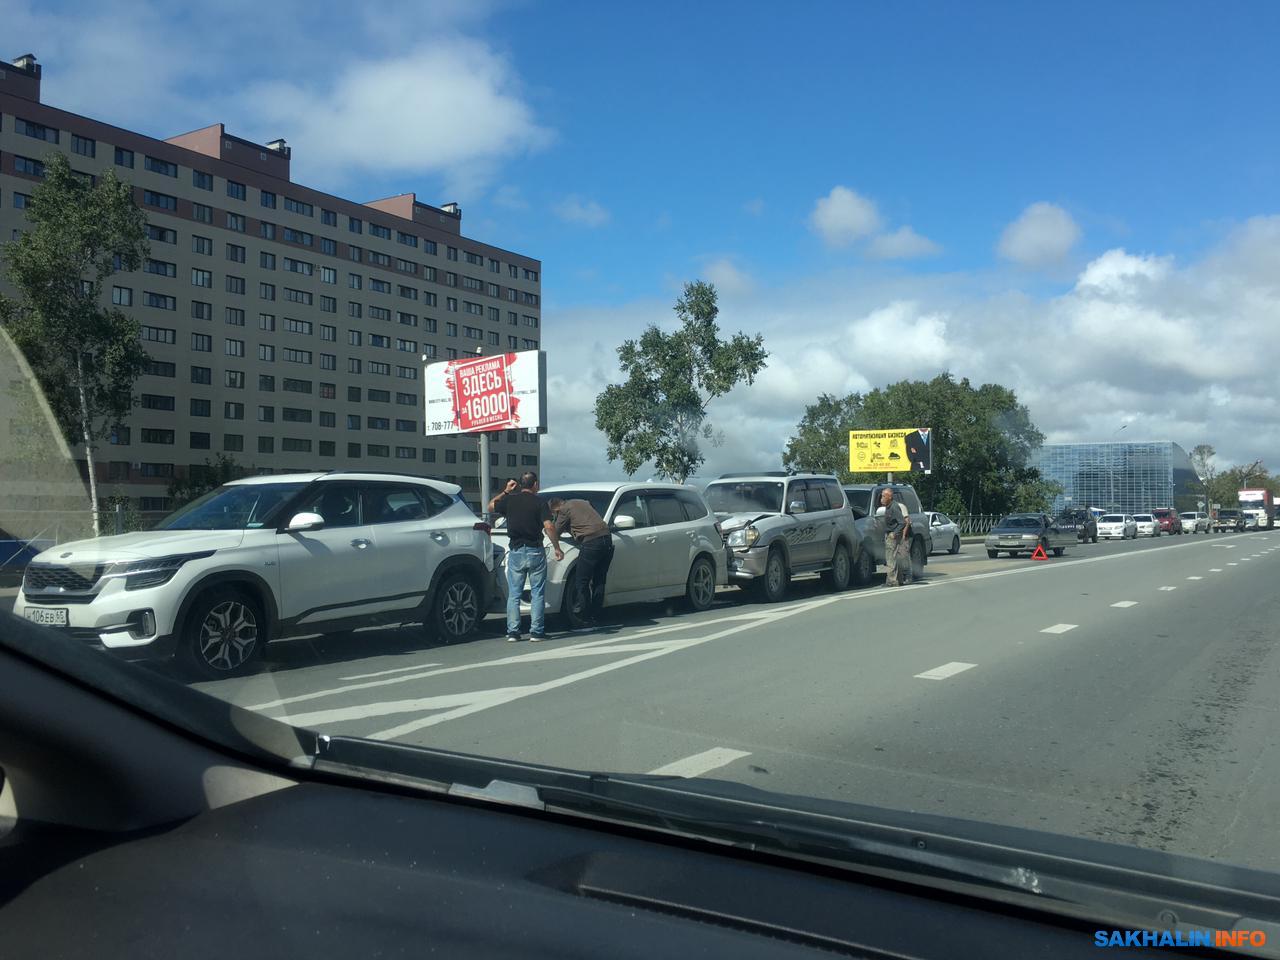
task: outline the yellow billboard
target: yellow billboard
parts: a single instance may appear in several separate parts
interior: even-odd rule
[[[902,428],[883,430],[861,430],[849,432],[849,470],[856,473],[911,472],[932,473],[933,439],[930,428]]]

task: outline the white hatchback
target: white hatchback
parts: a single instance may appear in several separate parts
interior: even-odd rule
[[[1127,539],[1137,536],[1137,528],[1133,517],[1121,514],[1105,514],[1097,522],[1097,534],[1100,539]]]
[[[1211,521],[1206,513],[1200,512],[1184,512],[1179,515],[1185,533],[1211,533]]]
[[[148,531],[61,544],[38,555],[27,567],[14,614],[61,630],[75,639],[134,659],[175,655],[197,676],[213,679],[247,671],[272,638],[345,631],[378,623],[426,623],[446,641],[469,635],[484,614],[492,584],[493,554],[488,528],[463,502],[458,485],[405,475],[334,472],[251,477],[231,482],[179,509]]]
[[[726,550],[720,529],[701,494],[694,487],[665,483],[599,482],[541,488],[539,497],[587,500],[611,527],[614,553],[606,581],[604,605],[609,606],[684,597],[690,609],[703,610],[713,603],[716,587],[727,583],[728,570]],[[562,540],[563,562],[548,556],[548,577],[545,590],[546,612],[562,614],[570,627],[579,625],[575,610],[582,608],[572,588],[572,573],[577,552],[567,534]],[[493,610],[505,609],[506,593],[505,560],[499,558]],[[503,523],[498,520],[493,531],[495,546],[505,547],[507,538]],[[528,611],[527,587],[521,609]]]

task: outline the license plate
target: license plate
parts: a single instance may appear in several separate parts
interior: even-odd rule
[[[45,625],[67,626],[68,622],[68,610],[64,608],[60,609],[50,608],[26,608],[25,613],[25,618],[32,622]]]

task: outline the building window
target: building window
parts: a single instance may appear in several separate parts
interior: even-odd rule
[[[518,462],[518,458],[516,454],[506,454],[506,465],[509,467],[513,467],[517,466]]]
[[[507,345],[509,350],[517,350],[519,345],[518,338],[514,336],[507,336]]]
[[[458,261],[459,257],[459,251],[456,247],[449,246],[447,249],[447,259],[451,261]]]
[[[308,423],[312,422],[312,411],[304,408],[282,407],[282,420],[286,422],[293,422]]]
[[[191,275],[191,284],[197,287],[212,288],[212,281],[213,275],[211,271],[198,268],[192,268]]]
[[[131,288],[117,286],[113,286],[112,295],[112,304],[120,306],[132,306],[133,302],[133,292]]]
[[[191,303],[191,317],[194,319],[211,321],[212,317],[212,303],[194,300]]]
[[[176,277],[176,264],[169,262],[152,259],[146,259],[144,267],[144,271],[148,273],[171,278]]]
[[[312,234],[304,231],[300,231],[286,227],[283,231],[283,237],[285,241],[309,247],[313,245],[314,238]]]
[[[144,169],[159,174],[175,178],[178,176],[178,165],[147,155],[144,158]]]
[[[348,373],[360,374],[362,372],[361,367],[361,360],[358,358],[348,358]]]
[[[384,389],[370,388],[367,393],[367,399],[371,402],[389,403],[391,399],[390,391]]]
[[[276,255],[264,251],[260,251],[259,264],[261,269],[276,270]]]
[[[348,341],[350,345],[357,346],[361,346],[363,335],[361,331],[351,329],[349,332],[349,336]]]
[[[189,446],[193,449],[210,449],[211,443],[210,434],[206,432],[190,432],[189,437]]]
[[[446,309],[450,312],[458,312],[458,300],[450,296],[447,300],[447,304]]]
[[[271,241],[276,240],[276,224],[263,221],[259,225],[259,233],[261,238]]]
[[[258,351],[259,360],[266,362],[274,362],[275,358],[275,349],[273,345],[267,344],[259,344]]]
[[[321,353],[320,356],[320,368],[323,370],[336,370],[336,355]]]
[[[369,346],[379,348],[390,348],[390,338],[386,336],[377,334],[369,334]]]
[[[322,237],[320,241],[320,248],[322,253],[326,255],[333,256],[337,256],[337,248],[336,243],[333,239]]]
[[[273,192],[262,190],[260,193],[260,205],[265,208],[275,209],[277,205],[277,195]]]
[[[192,365],[190,368],[190,383],[197,384],[211,385],[212,381],[212,369],[209,367]]]
[[[361,444],[357,442],[349,442],[347,445],[347,457],[353,459],[361,457]]]
[[[118,146],[115,150],[115,156],[114,161],[116,165],[129,168],[134,168],[134,155],[133,151],[119,147]]]
[[[320,440],[318,446],[318,452],[320,456],[324,456],[331,457],[335,456],[335,441]]]
[[[348,256],[351,261],[358,262],[362,261],[363,248],[349,244],[348,249]]]
[[[396,395],[396,403],[400,405],[416,406],[416,395],[411,393],[397,392]]]
[[[171,395],[161,395],[149,394],[143,393],[140,398],[140,406],[144,409],[167,411],[175,411],[175,398]]]
[[[465,338],[478,341],[483,339],[483,331],[479,328],[467,326],[462,329],[465,337]]]
[[[284,288],[285,300],[290,302],[303,304],[309,306],[313,304],[313,296],[310,292],[287,287]]]
[[[436,462],[436,450],[433,448],[423,448],[422,453],[422,457],[423,461],[432,463]]]
[[[319,392],[320,399],[336,399],[336,385],[332,383],[321,382]]]
[[[59,130],[55,128],[36,123],[20,118],[15,118],[15,129],[20,134],[54,144],[59,144]]]
[[[14,159],[14,165],[16,173],[25,174],[42,179],[44,175],[44,166],[42,162],[31,158],[16,156]]]
[[[259,405],[257,409],[257,418],[259,422],[274,422],[274,407],[271,406]]]
[[[396,267],[399,271],[416,275],[417,271],[417,264],[411,261],[398,258],[396,260]]]
[[[391,233],[390,229],[380,225],[371,223],[369,226],[369,233],[372,235],[381,239],[391,239]]]
[[[228,197],[242,201],[247,199],[247,189],[245,185],[234,181],[228,180],[226,183],[226,193]]]
[[[386,254],[381,253],[374,251],[370,251],[368,258],[368,262],[385,267],[390,267],[391,263],[391,258]]]
[[[418,322],[417,316],[418,315],[404,312],[397,312],[397,319],[400,324],[416,327]]]
[[[453,449],[447,449],[445,452],[445,462],[451,464],[457,463],[457,451]]]
[[[416,459],[416,452],[413,447],[397,446],[395,455],[397,459]]]
[[[285,257],[283,264],[285,270],[287,271],[309,276],[313,275],[314,268],[312,263]]]
[[[373,375],[382,375],[389,376],[391,372],[390,364],[378,361],[370,361],[369,368],[369,373]]]
[[[117,424],[113,426],[109,436],[109,443],[112,445],[130,445],[130,428],[126,426]]]
[[[212,256],[213,242],[211,238],[196,235],[192,235],[192,252],[201,255]]]
[[[243,340],[227,338],[224,344],[225,356],[242,357],[246,354],[244,353],[245,346]]]
[[[275,377],[272,375],[264,375],[260,374],[258,377],[258,390],[261,392],[275,392]]]
[[[285,197],[284,202],[285,209],[291,212],[301,215],[310,217],[314,215],[313,205],[311,204]]]
[[[211,417],[211,400],[202,398],[191,398],[189,406],[190,415],[194,417]]]
[[[245,326],[245,312],[243,309],[228,307],[225,310],[225,322],[230,325]]]
[[[234,389],[243,389],[245,386],[245,375],[243,371],[235,370],[227,370],[225,373],[225,383],[226,387]]]
[[[146,230],[147,236],[150,240],[162,243],[176,244],[177,234],[175,230],[157,226],[152,224],[148,224]]]
[[[274,452],[274,438],[269,436],[258,436],[258,452],[268,454]]]
[[[367,454],[371,457],[386,458],[390,456],[390,450],[389,445],[377,444],[369,444],[367,447]]]
[[[417,425],[415,420],[397,419],[395,428],[399,432],[416,432]]]
[[[211,352],[212,348],[212,336],[205,334],[191,333],[191,349],[196,352]]]
[[[349,302],[348,307],[348,316],[354,318],[360,318],[362,315],[362,304],[355,302]]]
[[[275,331],[276,327],[276,319],[274,314],[259,313],[259,329],[266,331]]]
[[[371,277],[369,286],[371,291],[381,293],[391,293],[391,286],[388,282],[375,278]]]
[[[170,378],[176,377],[176,365],[172,362],[156,360],[149,357],[144,362],[144,367],[142,372],[147,375]]]
[[[141,476],[145,478],[172,478],[174,475],[174,465],[171,463],[149,463],[145,462],[141,464]]]
[[[453,322],[446,322],[446,335],[452,337],[457,337],[458,333],[458,325]]]
[[[246,219],[243,215],[232,213],[226,213],[226,225],[227,229],[237,232],[244,233],[246,228]]]
[[[390,322],[391,318],[391,311],[386,308],[374,306],[370,306],[369,313],[370,318]]]
[[[319,426],[326,428],[332,428],[336,427],[336,414],[332,411],[320,411],[318,414],[318,420]]]
[[[320,324],[320,337],[322,341],[336,342],[336,337],[337,327],[326,324]]]
[[[313,382],[309,380],[286,378],[282,381],[282,389],[287,392],[310,394],[313,392]]]
[[[455,348],[450,347],[445,349],[445,358],[449,360],[454,359],[458,359],[459,351]]]
[[[346,418],[346,426],[348,430],[359,430],[361,427],[361,419],[359,415],[352,414],[348,414]]]
[[[337,226],[337,213],[334,211],[322,209],[321,216],[322,224],[326,226]]]
[[[229,452],[240,452],[244,450],[243,441],[243,435],[237,434],[223,434],[223,450]]]
[[[246,248],[240,245],[227,243],[225,248],[226,260],[239,263],[246,263]]]
[[[490,346],[498,346],[500,343],[500,335],[495,331],[489,331],[487,335],[487,341]]]
[[[25,209],[29,207],[32,199],[30,195],[14,192],[13,195],[13,207],[16,209]]]
[[[282,439],[282,451],[287,452],[311,452],[311,440],[302,438],[291,438],[287,437]]]
[[[197,188],[212,191],[214,182],[212,174],[197,170],[192,170],[192,176],[193,186]]]
[[[192,209],[194,220],[208,224],[213,224],[213,208],[207,205],[198,203],[193,203]]]
[[[270,301],[276,300],[276,289],[275,285],[270,283],[260,282],[259,287],[259,299]]]
[[[306,335],[312,335],[313,331],[313,325],[311,321],[286,318],[286,328],[288,332]]]
[[[404,352],[417,353],[417,341],[397,338],[397,349]]]
[[[334,268],[328,267],[322,267],[320,278],[322,283],[329,284],[337,284],[337,272]]]
[[[285,348],[283,352],[283,361],[309,365],[312,363],[312,352],[290,348]]]
[[[362,289],[362,284],[363,280],[362,275],[352,273],[348,273],[348,286],[352,289]]]

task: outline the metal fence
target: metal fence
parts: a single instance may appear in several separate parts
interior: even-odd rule
[[[962,535],[985,535],[1004,516],[1000,514],[991,515],[979,514],[977,515],[952,515],[951,518],[959,527]]]

